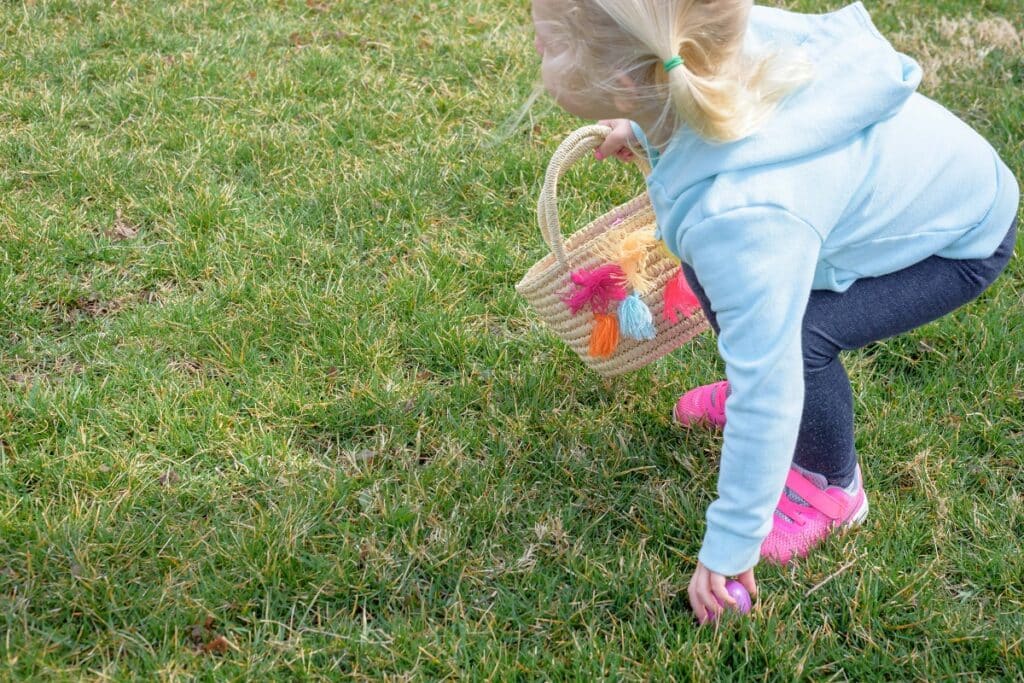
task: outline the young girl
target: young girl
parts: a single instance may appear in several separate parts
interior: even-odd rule
[[[714,329],[728,380],[685,393],[673,412],[680,423],[724,426],[717,499],[707,508],[705,536],[689,586],[690,605],[702,622],[734,602],[723,586],[734,575],[755,595],[754,567],[761,557],[784,564],[841,528],[864,520],[868,509],[854,447],[852,393],[838,353],[921,326],[978,297],[1005,268],[1015,245],[1018,186],[1011,172],[988,143],[943,107],[915,92],[922,73],[916,62],[896,52],[874,27],[860,2],[827,15],[805,15],[761,7],[742,0],[533,0],[533,13],[545,87],[563,109],[581,117],[602,120],[613,129],[595,156],[628,158],[641,146],[653,162],[648,187],[663,240],[677,256]]]

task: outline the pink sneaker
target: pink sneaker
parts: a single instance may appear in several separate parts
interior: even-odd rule
[[[868,514],[868,502],[863,490],[859,465],[855,472],[854,482],[846,489],[836,486],[829,486],[822,475],[800,471],[795,466],[790,470],[783,493],[773,518],[773,528],[761,545],[761,557],[773,563],[786,564],[795,556],[803,557],[826,538],[840,529],[861,523]]]
[[[685,393],[678,399],[673,412],[674,419],[677,424],[687,428],[704,425],[722,429],[726,423],[725,404],[728,394],[729,385],[728,381],[721,381],[716,383],[700,386]]]

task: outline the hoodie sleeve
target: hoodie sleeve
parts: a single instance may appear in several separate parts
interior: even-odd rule
[[[821,237],[810,225],[786,211],[775,207],[748,207],[712,217],[681,233],[678,252],[693,268],[709,300],[720,327],[718,342],[730,387],[718,486],[718,498],[707,508],[707,529],[698,559],[711,570],[724,575],[736,575],[757,564],[761,542],[771,529],[772,517],[791,464],[803,407],[802,323],[821,246]]]

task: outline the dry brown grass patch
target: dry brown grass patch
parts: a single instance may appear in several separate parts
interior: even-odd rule
[[[977,20],[969,13],[964,16],[955,18],[945,17],[930,21],[913,20],[905,30],[892,35],[892,41],[897,48],[918,60],[924,70],[923,87],[927,90],[931,90],[950,80],[960,79],[970,72],[979,70],[984,66],[986,58],[994,51],[1021,52],[1024,41],[1024,33],[1003,17],[994,17]],[[1010,70],[1004,68],[992,76],[1000,80],[1009,80],[1014,76]]]

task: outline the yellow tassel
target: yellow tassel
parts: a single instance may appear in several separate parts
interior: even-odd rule
[[[590,339],[589,354],[594,357],[607,358],[614,354],[619,340],[619,325],[615,315],[597,313],[595,317],[595,323]]]
[[[631,288],[640,295],[650,292],[655,283],[646,273],[649,266],[654,260],[658,250],[663,243],[654,237],[653,233],[645,231],[629,232],[620,239],[613,238],[595,248],[595,254],[606,261],[617,263],[622,269]]]

